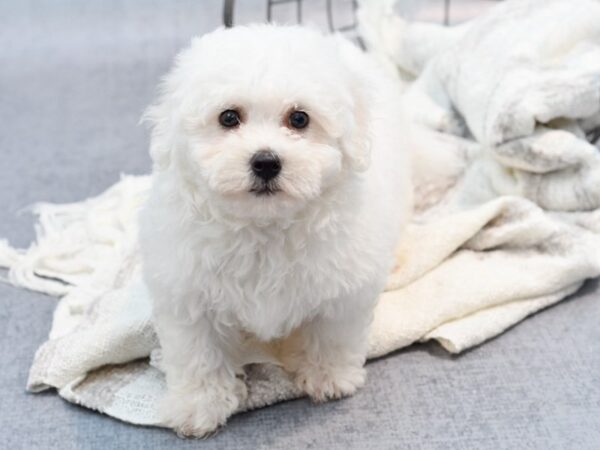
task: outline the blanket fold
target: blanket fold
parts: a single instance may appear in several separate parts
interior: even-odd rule
[[[600,276],[600,152],[595,141],[600,117],[600,2],[595,0],[509,0],[478,19],[454,28],[408,23],[391,12],[391,2],[365,1],[359,15],[362,33],[372,52],[415,80],[407,89],[406,100],[417,138],[458,161],[450,170],[421,178],[416,189],[417,212],[397,253],[397,263],[378,302],[369,340],[369,358],[377,357],[416,342],[435,340],[453,354],[485,342],[537,311],[558,302],[579,289],[586,279]],[[160,367],[160,350],[151,319],[151,302],[141,277],[137,241],[136,213],[145,198],[151,181],[149,176],[124,176],[117,184],[95,198],[67,205],[39,204],[33,209],[39,218],[36,243],[26,250],[16,250],[0,240],[0,266],[9,268],[9,282],[60,297],[49,338],[38,350],[31,368],[27,389],[36,392],[55,387],[63,398],[131,423],[161,426],[156,405],[166,386]],[[256,352],[245,372],[249,395],[241,410],[253,409],[302,395],[279,366],[265,362]],[[556,33],[556,20],[561,22],[561,33]]]

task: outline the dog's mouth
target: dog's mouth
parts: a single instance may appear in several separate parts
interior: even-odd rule
[[[265,186],[253,187],[248,191],[252,193],[256,196],[269,196],[274,195],[281,191],[282,190],[275,186],[263,185]]]
[[[257,196],[271,196],[276,194],[281,191],[281,190],[277,183],[273,180],[265,181],[259,180],[255,180],[249,192]]]

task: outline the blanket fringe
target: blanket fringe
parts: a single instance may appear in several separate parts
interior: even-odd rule
[[[27,249],[15,249],[5,240],[0,240],[0,267],[8,269],[8,278],[0,277],[0,281],[57,297],[65,296],[74,288],[92,279],[94,274],[111,262],[118,261],[123,251],[135,238],[137,221],[131,216],[136,214],[150,184],[150,176],[122,176],[120,181],[98,196],[78,203],[63,204],[41,203],[34,205],[30,211],[38,217],[36,228],[36,241]]]

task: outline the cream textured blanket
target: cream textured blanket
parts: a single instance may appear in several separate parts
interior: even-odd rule
[[[459,163],[418,181],[416,216],[398,253],[398,263],[378,304],[370,338],[370,357],[379,356],[416,342],[434,339],[455,354],[497,335],[529,315],[576,292],[585,279],[600,276],[600,152],[595,145],[600,118],[600,2],[593,0],[559,1],[508,1],[485,16],[453,30],[406,22],[390,13],[387,2],[368,2],[360,14],[364,37],[373,51],[402,70],[405,77],[417,77],[407,93],[410,110],[414,113],[415,135],[422,145],[446,162],[450,156]],[[0,240],[0,265],[9,268],[9,282],[60,297],[49,338],[36,353],[27,387],[34,392],[54,387],[65,399],[135,424],[160,425],[155,405],[164,388],[158,344],[150,318],[151,302],[141,279],[136,242],[136,214],[151,181],[145,177],[126,177],[98,197],[67,205],[39,204],[35,209],[39,217],[37,242],[26,250],[16,250]],[[243,409],[256,408],[302,395],[278,366],[258,360],[247,367],[248,399]]]

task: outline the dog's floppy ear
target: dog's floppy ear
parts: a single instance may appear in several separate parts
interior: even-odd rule
[[[347,81],[350,87],[351,103],[351,114],[346,118],[345,131],[341,140],[343,150],[350,163],[350,167],[357,171],[364,171],[370,166],[371,146],[371,125],[372,119],[370,115],[373,108],[369,106],[373,99],[371,81],[364,66],[364,57],[358,48],[340,37],[336,37],[338,41],[338,50],[346,68]]]
[[[353,109],[351,117],[349,119],[349,126],[341,139],[341,145],[352,169],[356,171],[364,171],[368,168],[370,164],[371,146],[369,109],[365,103],[364,92],[360,85],[355,85],[353,89]]]
[[[171,155],[174,144],[172,137],[171,124],[170,125],[171,115],[170,110],[165,99],[160,99],[158,102],[148,107],[145,111],[142,117],[142,122],[149,123],[151,128],[150,151],[150,155],[153,161],[155,169],[164,170],[169,167],[172,155]]]
[[[191,46],[183,50],[176,56],[174,65],[168,73],[159,84],[157,99],[144,111],[141,121],[149,124],[151,129],[150,154],[154,164],[154,168],[158,170],[165,170],[173,163],[175,148],[180,142],[181,137],[178,128],[177,122],[180,117],[182,105],[186,104],[186,91],[183,87],[187,78],[185,74],[190,72],[189,67],[190,61],[194,62],[193,53],[205,37],[192,39]]]

